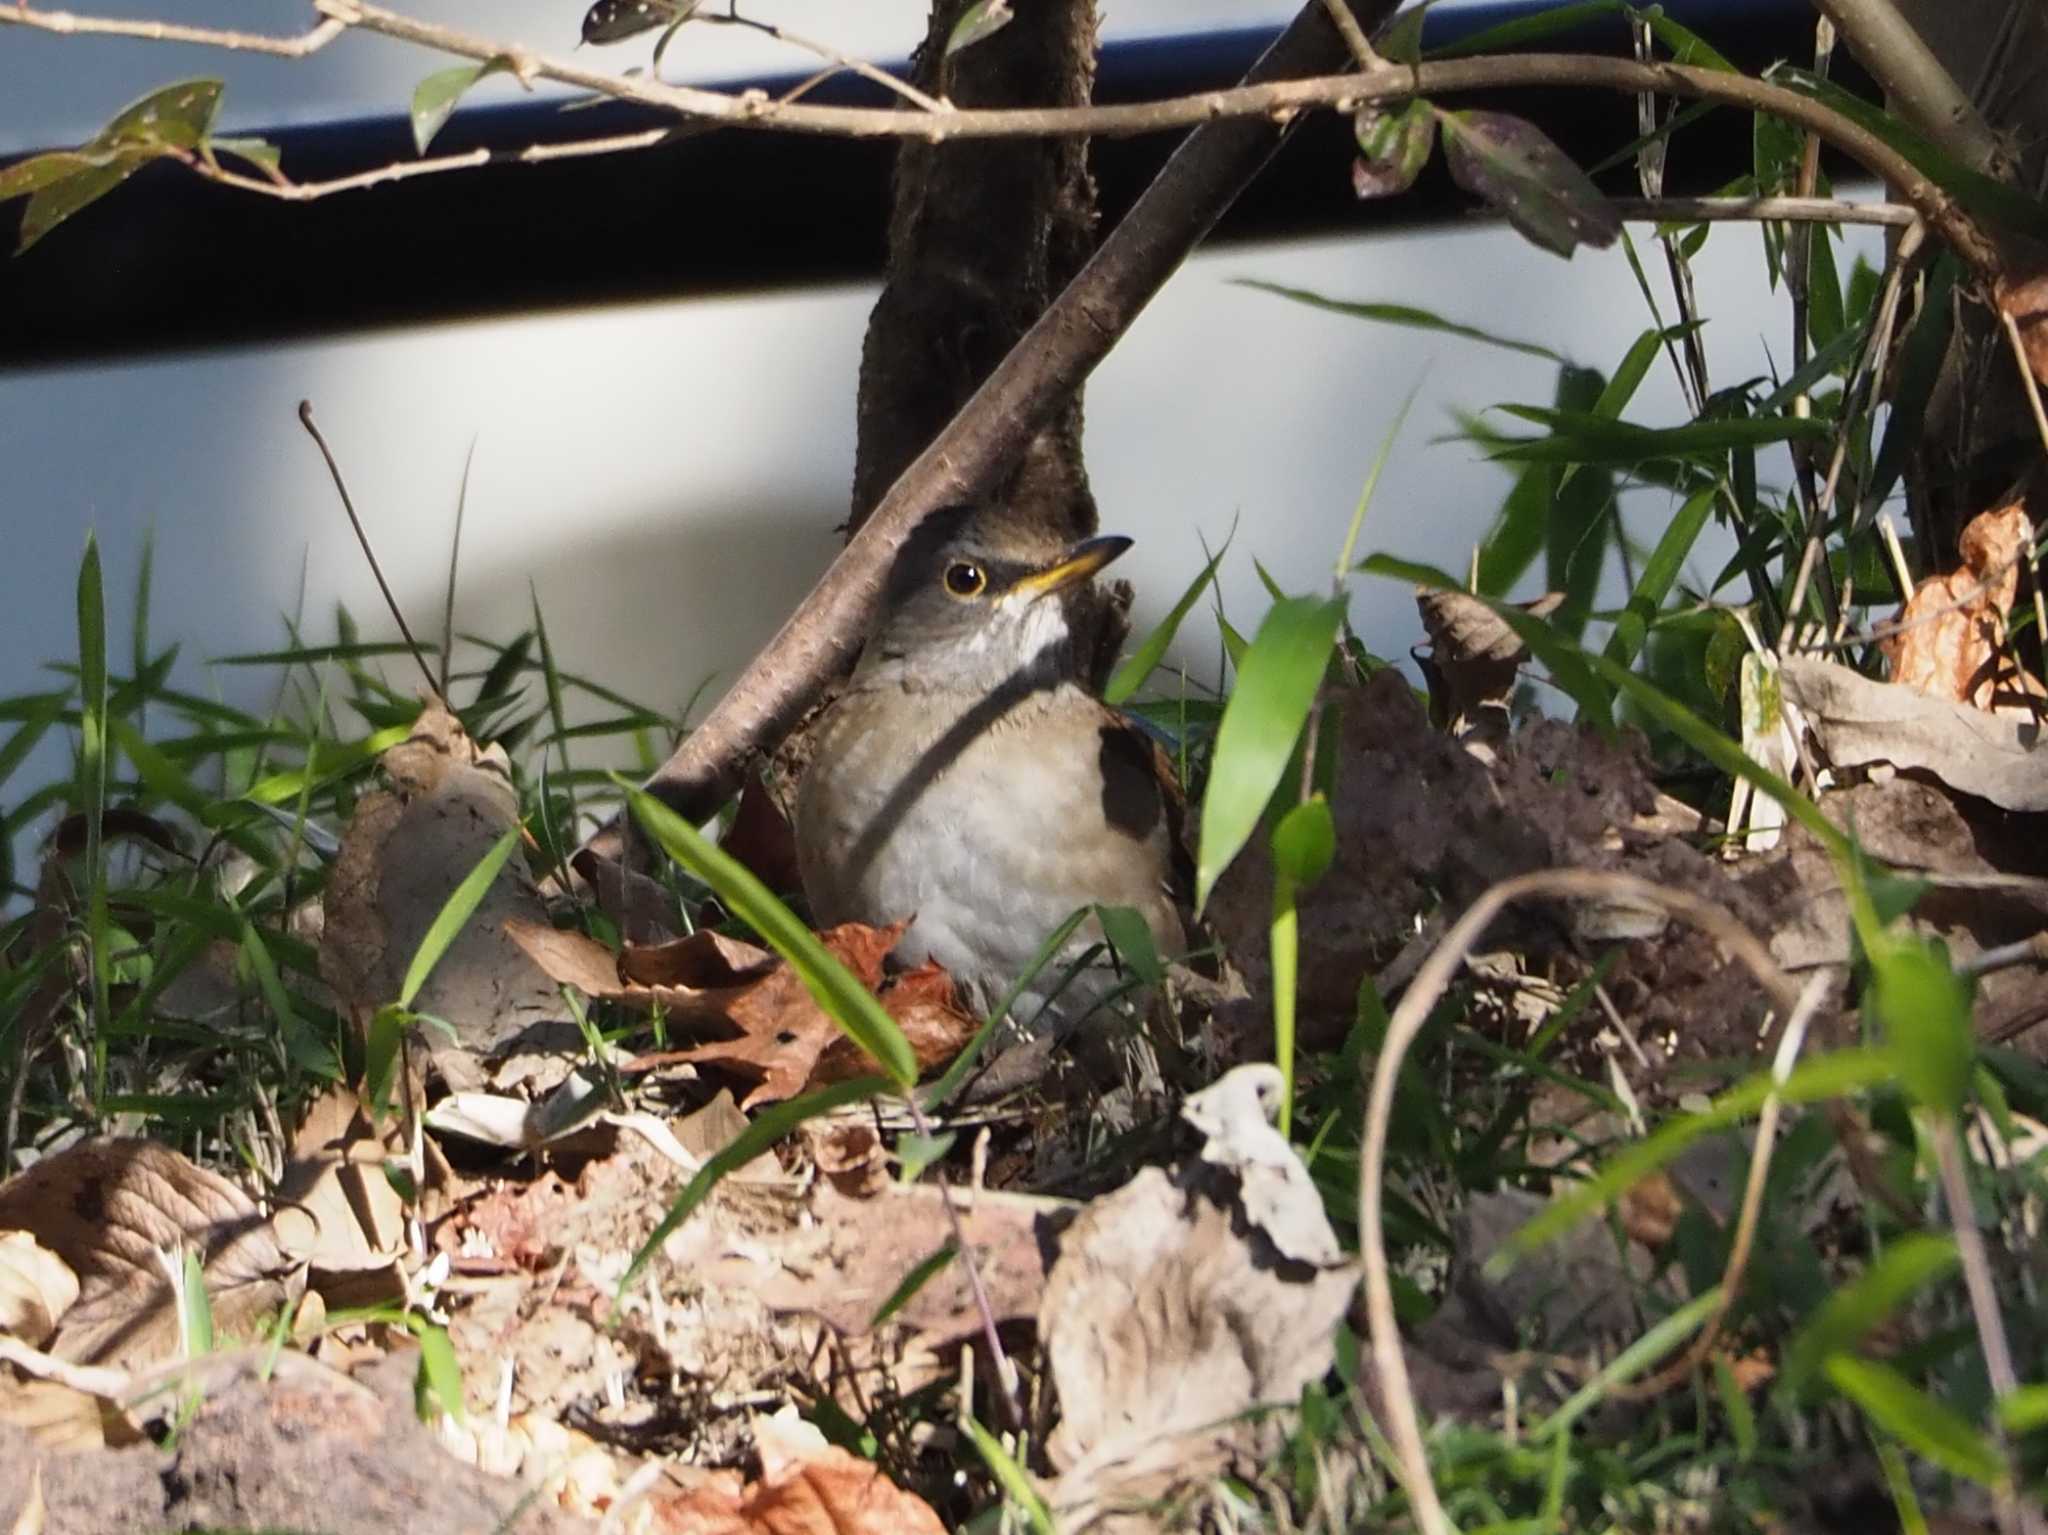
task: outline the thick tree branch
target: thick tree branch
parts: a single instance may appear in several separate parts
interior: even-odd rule
[[[647,786],[686,815],[705,815],[728,795],[748,755],[780,738],[827,682],[850,662],[864,635],[890,565],[910,533],[930,512],[982,495],[1031,435],[1051,418],[1278,148],[1286,126],[1255,118],[1210,123],[1191,134],[1095,254],[943,431],[895,482],[803,604]],[[1319,0],[1312,0],[1246,76],[1249,84],[1332,68],[1347,55]],[[1395,9],[1399,0],[1357,0],[1361,22],[1374,27]]]
[[[1964,90],[1890,0],[1815,0],[1816,5],[1831,21],[1853,55],[1887,94],[1896,112],[1953,157],[1980,171],[1994,171],[2001,154],[2000,139]]]

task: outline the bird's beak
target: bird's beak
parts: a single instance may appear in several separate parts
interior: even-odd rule
[[[1019,579],[1012,588],[1032,601],[1086,581],[1129,549],[1134,542],[1130,537],[1112,535],[1093,538],[1075,544],[1053,565]]]

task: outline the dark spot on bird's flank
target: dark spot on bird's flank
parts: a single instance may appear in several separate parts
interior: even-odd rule
[[[1145,840],[1159,823],[1163,810],[1161,791],[1154,775],[1150,744],[1139,733],[1123,725],[1112,724],[1101,727],[1098,763],[1103,785],[1102,791],[1104,814],[1110,825],[1137,840]]]

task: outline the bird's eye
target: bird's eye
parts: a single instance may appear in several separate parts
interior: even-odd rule
[[[986,574],[979,565],[971,562],[962,561],[951,564],[945,572],[943,580],[947,591],[958,598],[971,598],[981,594],[987,583]]]

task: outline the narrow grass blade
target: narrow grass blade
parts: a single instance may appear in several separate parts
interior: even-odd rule
[[[1118,706],[1134,695],[1160,663],[1192,607],[1213,581],[1221,560],[1229,548],[1230,538],[1220,547],[1161,622],[1117,669],[1104,690],[1105,702]]]
[[[919,1073],[913,1050],[898,1025],[870,992],[752,872],[700,834],[694,827],[650,795],[621,781],[634,814],[668,855],[707,885],[791,965],[812,995],[846,1035],[883,1068],[900,1092],[914,1088]]]

